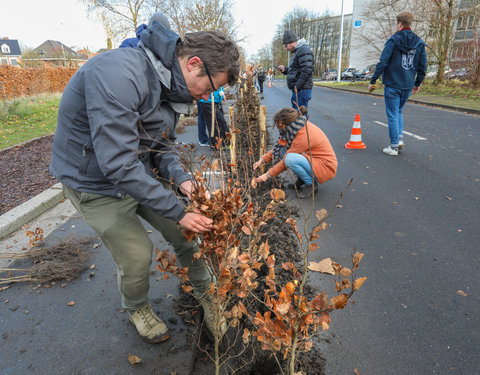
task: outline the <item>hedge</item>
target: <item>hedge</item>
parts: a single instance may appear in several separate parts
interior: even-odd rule
[[[66,85],[70,79],[77,70],[76,68],[52,67],[32,68],[19,67],[4,65],[0,67],[0,100],[9,99],[22,96],[30,96],[43,93],[63,92]]]

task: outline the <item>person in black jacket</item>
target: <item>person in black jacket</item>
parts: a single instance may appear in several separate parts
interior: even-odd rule
[[[288,52],[294,52],[294,56],[288,68],[280,64],[278,68],[282,73],[287,75],[287,86],[292,92],[291,100],[293,108],[298,109],[303,106],[308,107],[308,102],[311,98],[312,94],[313,81],[314,59],[312,51],[304,38],[299,40],[296,34],[291,30],[286,30],[281,40]]]
[[[417,93],[424,78],[427,64],[427,57],[425,47],[425,42],[414,33],[410,28],[414,18],[413,14],[409,12],[402,12],[397,17],[397,32],[391,37],[387,41],[369,85],[369,91],[372,92],[375,88],[375,82],[383,73],[384,95],[390,140],[390,146],[383,149],[383,153],[393,156],[397,156],[399,149],[403,148],[405,144],[403,138],[403,108],[411,93]]]

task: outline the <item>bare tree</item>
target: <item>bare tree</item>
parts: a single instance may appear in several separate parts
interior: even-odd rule
[[[150,13],[145,0],[83,0],[87,7],[88,13],[96,15],[102,23],[108,38],[115,42],[119,42],[124,39],[128,34],[135,33],[136,28],[143,22],[146,22]]]

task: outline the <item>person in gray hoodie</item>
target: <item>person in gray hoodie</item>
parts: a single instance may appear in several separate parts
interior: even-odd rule
[[[308,103],[312,96],[314,64],[314,59],[312,51],[304,38],[298,39],[297,35],[291,30],[286,30],[283,35],[282,42],[287,51],[294,52],[294,56],[288,68],[283,65],[279,65],[278,68],[282,73],[287,75],[287,85],[290,90],[292,90],[291,102],[293,107],[299,111],[300,107],[305,106],[308,110]]]
[[[192,256],[198,249],[197,241],[187,241],[179,226],[195,232],[203,232],[212,228],[212,221],[203,215],[186,210],[180,196],[189,197],[194,188],[192,176],[185,172],[179,160],[178,152],[174,149],[175,127],[181,113],[193,113],[193,100],[208,99],[210,93],[223,85],[236,83],[239,71],[239,51],[235,43],[221,31],[206,31],[186,34],[183,39],[159,22],[153,22],[140,36],[139,48],[122,48],[109,51],[92,58],[77,71],[65,88],[59,107],[50,168],[53,174],[62,184],[66,196],[89,224],[100,236],[104,245],[109,249],[118,269],[118,284],[122,299],[122,306],[128,311],[130,319],[144,340],[151,343],[162,342],[170,337],[167,326],[153,311],[148,301],[149,279],[153,245],[140,219],[145,219],[171,243],[182,267],[188,267],[188,275],[197,296],[202,296],[213,280],[205,264]],[[211,327],[213,316],[211,301],[203,296],[201,301],[207,326]]]
[[[403,129],[404,125],[403,116],[403,108],[411,93],[417,93],[426,74],[427,58],[425,47],[425,42],[412,31],[410,27],[414,19],[413,13],[407,12],[403,12],[397,15],[397,32],[391,37],[387,41],[369,85],[369,91],[372,92],[375,88],[375,82],[383,73],[384,96],[388,125],[390,141],[390,145],[382,150],[386,155],[397,156],[399,149],[403,148],[405,144],[403,137]]]

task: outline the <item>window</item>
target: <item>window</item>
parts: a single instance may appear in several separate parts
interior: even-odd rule
[[[8,65],[8,59],[1,59],[1,65]]]
[[[16,58],[12,58],[11,60],[10,58],[10,62],[12,66],[18,66],[18,62]]]
[[[7,44],[3,44],[1,47],[1,52],[5,54],[9,54],[10,53],[10,49],[8,45]]]

